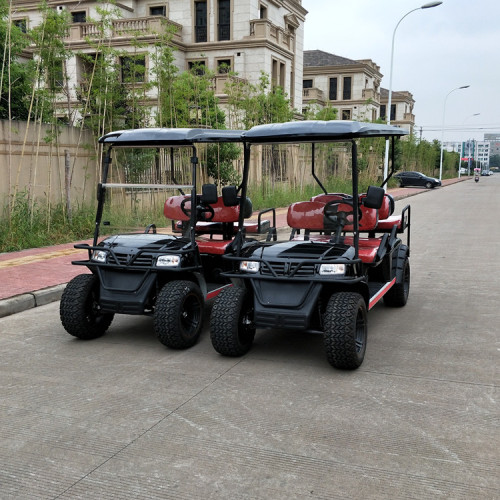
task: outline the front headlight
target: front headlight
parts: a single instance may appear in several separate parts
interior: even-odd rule
[[[156,266],[159,267],[178,267],[179,265],[181,260],[179,255],[160,255],[157,259]]]
[[[255,273],[259,272],[260,266],[260,262],[250,261],[242,261],[240,264],[240,271],[245,272],[251,273]]]
[[[345,273],[346,265],[344,264],[321,264],[319,270],[319,274],[322,275],[344,275]]]
[[[98,250],[94,250],[92,254],[91,260],[102,263],[106,263],[107,253],[106,251]]]

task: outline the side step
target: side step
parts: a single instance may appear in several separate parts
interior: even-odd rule
[[[382,283],[376,282],[369,284],[369,289],[370,297],[368,310],[371,310],[383,297],[392,287],[396,283],[396,279],[395,277],[390,281]]]

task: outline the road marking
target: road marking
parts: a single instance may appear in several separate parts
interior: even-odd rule
[[[70,248],[71,249],[66,249],[28,256],[5,260],[0,262],[0,269],[22,265],[30,264],[43,261],[62,256],[69,255],[82,252],[82,249],[78,249]]]

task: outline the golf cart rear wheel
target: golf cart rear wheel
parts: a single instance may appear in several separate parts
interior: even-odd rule
[[[366,350],[367,334],[367,308],[363,297],[359,293],[345,292],[333,293],[329,299],[324,316],[324,344],[328,362],[335,368],[350,370],[356,369],[362,364]]]
[[[397,273],[402,273],[402,279],[397,281],[384,297],[384,304],[389,307],[402,307],[406,305],[408,299],[410,286],[410,265],[408,256],[406,256],[403,261],[402,268],[397,269]]]
[[[222,355],[235,357],[244,355],[250,350],[255,336],[255,327],[253,323],[253,307],[246,289],[233,286],[225,289],[217,296],[212,309],[210,324],[210,331],[212,344],[215,350]]]
[[[187,280],[180,280],[166,283],[161,290],[156,300],[154,315],[154,329],[157,337],[161,343],[170,348],[177,349],[185,349],[194,345],[200,336],[203,319],[204,300],[199,285]]]
[[[68,333],[78,338],[85,340],[95,339],[103,335],[109,327],[115,314],[101,312],[99,304],[99,282],[96,276],[92,274],[81,274],[73,278],[67,285],[62,295],[60,303],[60,317],[63,326]]]

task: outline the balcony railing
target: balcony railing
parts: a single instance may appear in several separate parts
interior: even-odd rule
[[[224,74],[222,75],[216,75],[214,78],[214,85],[213,89],[216,95],[227,95],[226,85],[229,81],[236,82],[245,82],[246,80],[242,78],[228,75]]]
[[[207,42],[208,31],[207,30],[207,26],[195,26],[195,41],[196,43],[200,43]]]
[[[294,38],[292,34],[286,30],[273,24],[267,19],[250,20],[250,38],[261,38],[273,41],[275,44],[292,51],[293,47]]]
[[[303,97],[304,101],[309,101],[313,100],[320,101],[324,101],[324,93],[322,90],[312,87],[314,88],[307,88],[303,89]]]
[[[155,34],[165,34],[169,26],[175,26],[175,31],[173,39],[181,42],[181,37],[182,25],[171,21],[164,17],[160,16],[155,17],[135,18],[127,18],[112,21],[111,31],[103,34],[101,27],[98,23],[75,23],[70,26],[70,32],[67,41],[82,41],[88,38],[94,38],[105,37],[114,38],[125,37],[129,38],[134,36],[143,37],[151,36]]]
[[[380,93],[375,91],[374,89],[368,89],[368,88],[362,90],[362,98],[366,100],[370,99],[375,102],[380,103]]]

